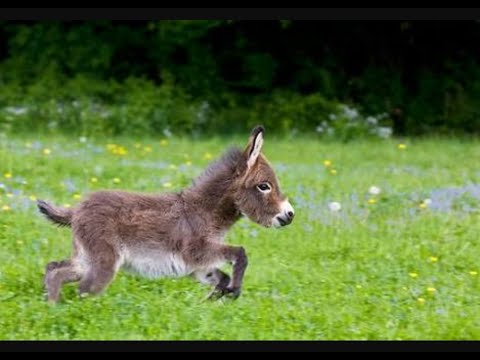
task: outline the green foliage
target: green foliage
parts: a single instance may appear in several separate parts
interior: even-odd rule
[[[252,128],[256,124],[262,124],[274,133],[294,135],[299,132],[304,133],[316,133],[318,137],[349,141],[353,139],[374,137],[379,138],[387,138],[391,136],[391,122],[386,114],[379,114],[375,116],[364,116],[356,109],[335,101],[329,100],[319,94],[313,94],[304,96],[290,92],[275,92],[271,94],[255,98],[250,102],[243,105],[234,102],[230,103],[230,109],[220,111],[214,118],[217,122],[216,127],[218,131],[222,123],[231,123],[225,118],[230,118],[231,122],[245,125],[237,130]]]
[[[85,74],[98,76],[108,70],[111,63],[114,47],[100,35],[96,34],[97,27],[102,27],[101,23],[94,25],[87,23],[78,24],[72,29],[62,22],[41,22],[30,25],[13,25],[9,28],[15,35],[9,38],[9,45],[10,57],[4,62],[2,75],[8,80],[16,80],[24,82],[28,82],[52,68],[66,75]]]
[[[269,95],[258,96],[239,102],[235,96],[225,94],[220,104],[215,105],[208,102],[194,99],[179,88],[166,82],[162,85],[156,85],[147,79],[129,78],[120,83],[114,80],[102,81],[82,76],[71,78],[60,77],[56,72],[49,73],[45,72],[42,78],[27,85],[15,85],[0,87],[0,128],[5,132],[60,132],[83,135],[94,135],[149,134],[153,135],[186,134],[195,136],[212,134],[242,132],[247,131],[256,124],[263,124],[271,133],[286,134],[294,134],[298,132],[315,132],[318,136],[349,140],[361,137],[387,137],[377,131],[380,125],[379,120],[369,117],[375,122],[368,121],[357,110],[325,98],[319,94],[301,95],[291,92],[275,92]],[[381,119],[385,126],[390,126],[387,120]]]
[[[294,129],[302,131],[312,131],[314,126],[327,119],[330,114],[337,113],[338,104],[332,101],[327,100],[319,94],[314,94],[307,96],[303,96],[293,93],[274,93],[272,96],[257,102],[254,107],[253,115],[251,124],[259,122],[265,122],[269,128],[276,128],[285,133]]]
[[[105,82],[81,77],[60,80],[52,76],[28,86],[9,87],[8,95],[3,97],[4,105],[13,104],[5,107],[0,113],[0,123],[6,131],[58,131],[88,135],[95,134],[160,134],[171,129],[178,133],[191,133],[199,121],[198,116],[201,111],[200,105],[196,102],[191,101],[185,93],[168,85],[158,86],[149,81],[131,77],[121,84],[115,81]],[[12,89],[18,92],[13,94]]]

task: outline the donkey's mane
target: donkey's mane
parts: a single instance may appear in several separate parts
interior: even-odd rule
[[[230,178],[233,174],[237,168],[238,163],[242,158],[243,154],[241,149],[237,147],[231,147],[219,159],[213,162],[205,169],[203,173],[194,180],[192,187],[198,188],[204,186],[212,181],[217,181],[224,177],[226,178],[221,180],[226,180]]]

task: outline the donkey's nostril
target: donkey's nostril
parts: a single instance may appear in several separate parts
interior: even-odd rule
[[[290,218],[294,216],[294,215],[293,211],[288,211],[287,214]]]

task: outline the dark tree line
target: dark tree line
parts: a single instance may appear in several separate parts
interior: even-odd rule
[[[305,95],[319,93],[326,98],[356,104],[369,114],[388,112],[395,122],[395,129],[398,134],[414,134],[435,129],[439,132],[455,130],[471,132],[480,130],[480,50],[480,23],[474,21],[221,21],[146,21],[128,22],[106,21],[72,22],[0,22],[0,80],[2,84],[16,83],[25,84],[42,76],[47,70],[71,77],[80,75],[98,79],[122,81],[131,77],[146,78],[159,85],[167,82],[183,89],[194,98],[206,98],[218,107],[226,100],[221,94],[227,94],[247,103],[250,98],[267,94],[279,90]]]

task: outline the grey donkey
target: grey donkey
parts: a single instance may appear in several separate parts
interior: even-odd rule
[[[261,151],[263,144],[264,127],[258,125],[252,131],[245,149],[232,148],[203,172],[190,187],[176,193],[144,194],[116,191],[96,191],[74,208],[59,208],[39,199],[37,204],[40,211],[51,221],[61,226],[71,226],[73,234],[73,251],[70,259],[47,264],[44,280],[48,301],[58,302],[62,285],[69,282],[79,282],[79,292],[81,296],[101,293],[112,280],[119,269],[124,268],[144,276],[154,278],[170,276],[194,276],[201,282],[213,286],[209,298],[217,299],[223,296],[236,298],[241,294],[242,283],[248,261],[244,247],[224,244],[224,235],[242,215],[265,227],[280,227],[290,224],[294,217],[294,209],[281,191],[274,171]],[[232,278],[219,269],[225,262],[233,265]]]

